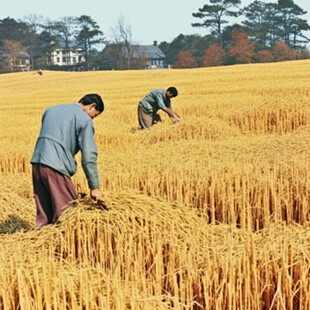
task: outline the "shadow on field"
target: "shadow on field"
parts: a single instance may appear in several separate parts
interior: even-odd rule
[[[30,230],[32,228],[30,224],[16,216],[17,215],[9,215],[4,221],[0,222],[0,234],[12,234],[16,232],[21,230],[26,231]]]

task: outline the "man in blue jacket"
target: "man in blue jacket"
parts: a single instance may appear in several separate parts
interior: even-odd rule
[[[71,176],[76,173],[76,163],[73,157],[81,150],[82,166],[88,182],[92,199],[98,202],[102,201],[103,197],[100,187],[97,164],[97,157],[98,153],[94,138],[94,130],[93,119],[102,113],[104,109],[104,104],[100,96],[96,94],[86,94],[78,103],[57,105],[49,108],[43,113],[41,130],[31,159],[34,196],[37,209],[36,223],[37,227],[41,227],[51,223],[55,223],[60,216],[67,208],[69,202],[77,199],[77,195],[76,190],[71,180]]]
[[[177,96],[179,91],[174,87],[169,87],[167,90],[163,88],[158,88],[153,90],[143,97],[140,101],[138,107],[138,118],[139,124],[141,129],[145,129],[150,127],[156,123],[161,122],[161,118],[157,111],[161,109],[166,113],[173,119],[178,122],[182,119],[173,111],[171,104],[171,99]]]

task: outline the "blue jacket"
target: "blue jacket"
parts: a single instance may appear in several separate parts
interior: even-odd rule
[[[81,149],[82,161],[82,166],[88,181],[89,188],[94,188],[99,187],[99,182],[97,162],[98,151],[94,139],[94,128],[92,119],[84,112],[78,103],[68,104],[57,105],[49,108],[43,113],[41,130],[37,141],[33,155],[31,159],[31,163],[40,163],[48,166],[65,175],[70,177],[76,173],[76,164],[74,157]]]

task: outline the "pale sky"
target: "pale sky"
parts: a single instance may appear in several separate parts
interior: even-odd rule
[[[106,39],[111,40],[112,36],[111,28],[115,27],[120,16],[124,18],[125,23],[131,27],[132,39],[136,44],[152,44],[155,39],[159,43],[165,41],[170,42],[181,33],[185,35],[194,34],[204,35],[209,33],[209,29],[192,27],[190,23],[200,22],[200,19],[192,17],[192,13],[195,13],[206,4],[211,2],[204,0],[108,0],[48,0],[0,0],[0,20],[9,17],[18,20],[30,15],[35,15],[54,20],[67,16],[78,17],[82,15],[89,15],[95,20],[104,34]],[[295,3],[308,13],[302,17],[310,22],[310,0],[294,0]],[[255,1],[248,0],[241,0],[241,8]],[[264,2],[276,2],[276,0],[270,0]],[[231,22],[238,22],[235,18]],[[307,36],[310,37],[310,33],[308,30]]]

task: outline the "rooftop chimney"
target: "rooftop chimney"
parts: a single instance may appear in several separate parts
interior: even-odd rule
[[[157,46],[157,41],[154,41],[153,45],[156,46]]]

